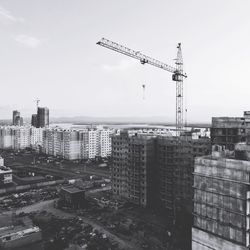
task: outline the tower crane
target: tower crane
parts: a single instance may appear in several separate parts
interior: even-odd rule
[[[40,100],[38,98],[35,100],[37,109],[38,109]]]
[[[132,50],[124,46],[109,40],[103,37],[97,44],[104,47],[117,52],[133,58],[139,60],[141,64],[149,64],[172,73],[172,80],[176,82],[176,133],[178,137],[183,129],[183,79],[188,76],[183,72],[183,61],[181,47],[181,43],[178,43],[177,48],[177,57],[175,61],[176,66],[174,67],[155,59],[143,54],[139,51]]]

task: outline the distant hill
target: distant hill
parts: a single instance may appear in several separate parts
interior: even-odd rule
[[[175,122],[170,119],[166,117],[161,116],[141,117],[100,117],[82,116],[78,116],[76,117],[51,117],[50,119],[50,123],[70,123],[78,125],[87,124],[143,124],[162,125],[175,126]],[[209,127],[212,125],[209,123],[192,122],[188,124],[188,126],[199,127]],[[0,125],[11,125],[12,121],[10,120],[0,120]],[[30,118],[24,118],[25,123],[30,123]]]

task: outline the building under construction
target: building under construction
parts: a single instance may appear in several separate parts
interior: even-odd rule
[[[194,139],[186,136],[180,137],[158,136],[134,134],[130,134],[129,131],[124,131],[119,135],[113,136],[112,143],[112,156],[113,162],[111,171],[112,185],[112,191],[115,196],[119,198],[124,198],[131,202],[141,206],[145,206],[158,208],[162,208],[169,211],[166,213],[173,219],[175,210],[180,210],[185,206],[191,213],[192,203],[193,164],[195,156],[209,154],[210,152],[210,138],[204,138]]]
[[[245,111],[243,117],[213,117],[212,119],[211,136],[211,140],[213,145],[218,145],[225,146],[226,149],[230,150],[234,150],[235,143],[244,142],[246,141],[247,134],[249,133],[250,129],[250,113],[249,111]]]
[[[120,135],[113,136],[112,145],[112,159],[113,159],[111,176],[112,180],[112,188],[113,194],[117,197],[126,199],[135,204],[145,207],[153,203],[152,199],[155,186],[156,175],[157,171],[155,161],[155,142],[156,144],[155,136],[139,135],[136,134],[131,136],[128,131],[122,131]]]
[[[224,150],[222,146],[214,146],[214,150],[210,156],[204,156],[196,159],[194,169],[194,219],[192,231],[192,250],[206,250],[210,249],[217,250],[223,249],[232,250],[244,250],[249,249],[250,243],[249,233],[250,231],[250,223],[249,219],[250,211],[250,160],[250,146],[244,143],[235,146],[235,151]]]
[[[180,137],[157,137],[157,164],[159,171],[159,183],[160,187],[159,190],[161,205],[169,211],[167,212],[173,216],[176,208],[176,212],[180,211],[181,212],[183,208],[191,212],[192,206],[193,190],[192,192],[193,179],[193,175],[192,177],[194,162],[194,157],[199,156],[206,155],[210,153],[210,149],[211,147],[209,138],[205,138],[193,139],[190,137],[184,136]]]

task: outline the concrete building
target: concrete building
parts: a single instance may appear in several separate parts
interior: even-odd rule
[[[19,117],[20,117],[20,112],[16,110],[13,111],[12,121],[12,125],[14,125],[15,127],[16,123],[15,125],[16,121],[16,118]]]
[[[126,199],[128,198],[127,175],[127,171],[128,169],[127,167],[128,163],[127,158],[128,160],[128,153],[129,135],[127,131],[121,131],[120,135],[116,135],[112,137],[112,156],[111,177],[111,182],[113,195],[117,197],[117,198]]]
[[[182,137],[158,137],[157,142],[157,163],[159,170],[159,194],[162,207],[168,210],[168,214],[172,217],[179,212],[182,213],[183,209],[187,210],[191,215],[192,209],[192,203],[193,191],[192,187],[193,183],[193,176],[194,158],[197,156],[208,155],[211,151],[211,146],[210,139],[206,137],[202,138],[194,139],[190,136],[184,136]]]
[[[156,157],[155,150],[155,138],[151,136],[140,135],[136,135],[129,138],[128,148],[127,167],[127,186],[128,198],[131,202],[144,207],[148,206],[152,206],[154,199],[154,194],[157,192],[156,187],[156,179],[157,169],[155,157]]]
[[[19,116],[18,115],[15,119],[15,121],[14,125],[17,126],[23,126],[23,118]]]
[[[61,200],[65,203],[73,208],[82,208],[84,207],[86,203],[85,196],[85,191],[73,186],[65,186],[61,188],[60,195]]]
[[[48,127],[49,125],[49,109],[46,107],[38,107],[37,112],[37,126],[36,126],[37,128],[42,127]]]
[[[90,129],[88,132],[88,158],[91,159],[95,158],[97,156],[98,152],[97,144],[98,142],[97,143],[98,138],[97,133],[95,129]]]
[[[3,167],[4,165],[4,160],[0,155],[0,167]]]
[[[89,159],[89,134],[87,130],[82,130],[79,132],[80,140],[80,145],[81,159]],[[111,143],[109,147],[111,148]]]
[[[178,207],[179,208],[191,202],[192,196],[192,183],[193,161],[192,149],[191,138],[188,142],[185,138],[169,137],[159,137],[157,143],[157,164],[159,168],[159,198],[161,202],[162,207],[168,210],[169,217],[174,217],[175,208]]]
[[[99,129],[95,132],[97,132],[97,155],[100,157],[106,157],[111,155],[111,135],[113,132],[112,130],[108,129]]]
[[[19,111],[15,110],[13,112],[12,121],[12,125],[17,126],[23,126],[23,118],[21,116]]]
[[[214,150],[210,156],[199,157],[195,159],[194,174],[194,203],[193,214],[194,216],[192,232],[192,250],[219,250],[223,249],[230,250],[245,250],[249,249],[250,243],[250,239],[249,235],[250,231],[250,163],[250,146],[243,143],[235,146],[235,151],[229,151],[225,150],[220,146],[214,146]]]
[[[12,149],[14,144],[14,131],[12,126],[1,126],[0,129],[0,148],[3,149]]]
[[[32,114],[31,120],[31,124],[33,127],[37,127],[38,126],[37,119],[37,114]]]
[[[45,154],[56,156],[70,160],[91,159],[98,157],[104,158],[111,156],[111,136],[114,132],[114,130],[107,128],[88,128],[79,130],[71,129],[66,130],[55,128],[56,129],[44,128],[36,128],[32,126],[0,126],[0,148],[5,149],[21,150],[27,148],[31,148],[39,150],[41,149]]]
[[[70,129],[66,130],[60,129],[54,128],[56,129],[46,129],[43,134],[43,152],[47,154],[61,157],[69,160],[92,159],[96,157],[106,157],[110,156],[111,152],[111,140],[110,136],[113,132],[113,130],[107,129],[98,129],[88,128],[79,130],[75,129]]]
[[[181,210],[184,206],[191,215],[192,209],[192,205],[193,189],[192,191],[194,158],[195,156],[209,154],[211,146],[209,138],[205,138],[193,139],[189,136],[181,137],[160,136],[140,134],[135,134],[130,131],[121,131],[120,135],[116,135],[112,137],[112,166],[111,170],[112,190],[113,194],[118,198],[124,198],[139,205],[148,206],[153,203],[155,207],[162,208],[168,210],[168,215],[173,218],[175,210]]]
[[[68,130],[54,129],[46,129],[43,134],[43,149],[42,149],[45,154],[56,156],[70,160],[73,160],[82,159],[81,148],[81,144],[80,135],[79,131]]]
[[[156,145],[156,137],[148,135],[134,133],[130,131],[121,131],[120,135],[116,135],[112,137],[112,157],[111,180],[113,194],[116,198],[125,199],[137,205],[145,207],[150,206],[154,203],[157,192],[156,184],[157,178],[156,151],[155,153]]]
[[[0,167],[0,186],[4,186],[4,185],[12,183],[12,170],[10,168],[6,167],[3,165],[1,166]]]
[[[13,111],[12,121],[12,125],[15,125],[15,121],[17,116],[21,117],[20,116],[20,112],[16,110]]]
[[[18,150],[24,149],[30,147],[31,145],[30,127],[19,127],[17,128],[13,128],[14,142],[13,149]]]
[[[61,156],[66,159],[72,160],[77,159],[81,159],[81,153],[80,148],[81,150],[80,143],[80,135],[79,131],[64,131],[61,133],[62,143],[59,143],[63,145],[62,151],[63,153]]]
[[[175,126],[171,126],[147,125],[140,125],[130,126],[128,125],[127,127],[123,128],[129,131],[134,134],[136,133],[139,134],[151,135],[160,136],[176,136],[176,128]],[[191,134],[193,138],[193,139],[197,139],[201,137],[206,137],[210,138],[210,128],[206,127],[195,127],[191,126],[193,127],[185,127],[185,133],[187,132]],[[122,129],[118,129],[118,135],[121,130]]]
[[[0,148],[3,149],[8,149],[21,150],[27,148],[31,148],[30,147],[35,149],[38,145],[42,146],[42,137],[44,128],[37,128],[29,126],[1,126],[0,129]]]
[[[30,129],[30,147],[34,149],[38,150],[40,149],[38,148],[43,146],[43,134],[44,128],[37,128],[32,126]]]
[[[8,126],[1,126],[0,129],[0,148],[5,149],[13,149],[18,150],[26,148],[26,147],[30,147],[30,132],[29,127]]]
[[[213,117],[212,119],[211,136],[211,140],[213,145],[218,145],[225,146],[226,149],[233,150],[234,150],[235,143],[236,144],[240,142],[245,142],[246,140],[247,134],[249,134],[250,128],[250,111],[245,111],[243,117]]]

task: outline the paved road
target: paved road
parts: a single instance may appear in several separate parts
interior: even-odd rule
[[[58,209],[54,208],[54,201],[56,200],[50,200],[48,201],[44,201],[25,207],[16,210],[16,214],[18,214],[22,212],[27,213],[33,212],[36,211],[42,211],[44,210],[62,218],[62,217],[67,218],[75,217],[77,215],[70,213],[68,213]],[[113,241],[118,243],[120,248],[128,250],[133,249],[133,250],[137,249],[139,250],[138,246],[135,245],[128,241],[122,239],[118,237],[90,219],[87,218],[82,216],[78,216],[84,221],[82,222],[89,224],[100,232],[106,234],[108,238],[109,238]],[[9,211],[4,214],[10,214],[13,212]]]

